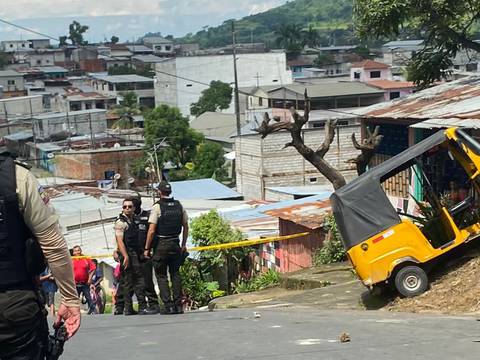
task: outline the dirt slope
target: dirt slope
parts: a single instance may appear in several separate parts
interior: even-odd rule
[[[423,294],[413,298],[396,299],[387,307],[391,311],[426,312],[455,314],[466,313],[480,313],[480,251],[477,249],[469,252],[449,266],[445,265],[437,274],[432,274],[433,276],[430,290]]]

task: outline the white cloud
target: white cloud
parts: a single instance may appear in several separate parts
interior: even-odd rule
[[[0,17],[10,19],[24,19],[48,17],[68,17],[132,15],[163,15],[171,16],[194,15],[204,16],[210,14],[244,14],[252,14],[264,11],[286,2],[286,0],[270,0],[266,1],[252,0],[235,1],[229,0],[99,0],[19,0],[13,1],[3,0],[0,9]]]
[[[163,14],[167,8],[165,5],[166,0],[104,0],[100,1],[96,0],[18,0],[14,1],[7,1],[2,6],[0,12],[0,16],[12,19],[24,19],[44,17],[62,17],[101,16],[155,14]]]

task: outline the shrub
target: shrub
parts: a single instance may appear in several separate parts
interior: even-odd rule
[[[273,270],[269,269],[268,271],[261,274],[252,278],[251,280],[247,281],[242,281],[237,284],[235,288],[235,293],[243,293],[257,291],[265,289],[279,284],[280,280],[280,274]]]
[[[323,247],[319,248],[316,252],[314,258],[314,265],[328,264],[342,261],[346,260],[346,253],[342,241],[341,236],[337,228],[335,220],[333,216],[328,216],[325,220],[325,227],[328,231],[329,235],[328,239],[324,242]]]

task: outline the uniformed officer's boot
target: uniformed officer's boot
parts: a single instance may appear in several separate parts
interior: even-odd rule
[[[122,308],[115,308],[114,313],[114,315],[122,315],[124,313],[124,309]]]
[[[132,308],[134,307],[129,308],[128,306],[125,310],[124,314],[125,316],[136,315],[139,313]]]
[[[175,310],[174,314],[182,314],[184,313],[183,306],[179,305],[180,306],[175,306],[174,309]]]

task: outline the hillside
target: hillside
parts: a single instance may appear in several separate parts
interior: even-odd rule
[[[321,45],[326,46],[333,44],[349,44],[355,41],[352,28],[352,6],[353,0],[295,0],[265,12],[245,17],[235,22],[238,33],[238,42],[244,43],[255,42],[265,42],[268,47],[276,47],[276,32],[282,25],[293,24],[300,24],[304,29],[308,29],[309,25],[313,26],[318,32]],[[223,46],[231,44],[231,24],[228,19],[222,25],[205,29],[194,34],[190,34],[178,40],[180,42],[198,42],[202,48]]]
[[[480,251],[477,244],[476,248],[471,249],[465,253],[462,257],[457,258],[446,264],[437,272],[432,274],[433,280],[431,284],[430,290],[419,296],[412,298],[398,298],[393,301],[388,308],[391,311],[400,311],[426,313],[446,313],[451,314],[472,313],[476,313],[480,312],[480,283],[478,279],[480,274]]]

